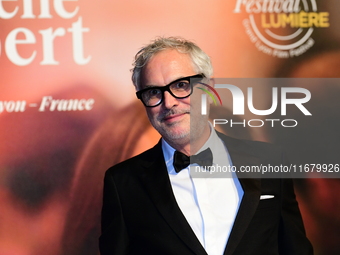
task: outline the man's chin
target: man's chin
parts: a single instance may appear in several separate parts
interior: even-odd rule
[[[190,130],[186,129],[187,130],[181,129],[175,128],[177,129],[171,129],[159,130],[159,132],[162,136],[163,137],[167,139],[165,140],[178,141],[182,139],[188,139],[186,138],[190,137]]]

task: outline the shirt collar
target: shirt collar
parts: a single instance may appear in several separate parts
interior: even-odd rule
[[[216,155],[221,152],[221,148],[220,147],[221,141],[211,123],[209,121],[210,132],[211,130],[210,135],[208,139],[204,145],[202,146],[196,154],[208,148],[209,147],[214,155]],[[169,174],[177,174],[173,166],[173,160],[175,149],[171,146],[162,138],[162,147],[164,159],[166,164],[167,168]]]

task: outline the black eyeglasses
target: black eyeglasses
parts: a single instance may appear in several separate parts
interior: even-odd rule
[[[164,92],[167,91],[174,97],[178,99],[182,99],[188,97],[192,94],[193,90],[193,86],[202,80],[205,76],[202,74],[198,74],[192,76],[184,77],[176,80],[165,86],[161,86],[149,87],[136,92],[137,98],[141,100],[143,104],[147,107],[154,107],[159,105],[162,103],[164,96]]]

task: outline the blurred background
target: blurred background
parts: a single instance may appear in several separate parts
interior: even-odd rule
[[[108,167],[150,148],[158,141],[159,135],[151,128],[141,103],[137,101],[130,76],[134,56],[139,49],[157,36],[180,36],[195,42],[211,57],[214,67],[214,77],[219,78],[340,78],[340,22],[338,12],[340,5],[338,0],[317,1],[313,0],[274,0],[264,7],[263,1],[217,0],[208,1],[200,0],[175,1],[162,0],[124,1],[112,0],[92,1],[88,0],[54,1],[18,1],[0,1],[0,255],[38,255],[47,253],[53,255],[98,255],[97,243],[100,232],[100,214],[103,176]],[[316,154],[320,161],[339,163],[339,115],[338,111],[339,79],[334,79],[326,86],[321,82],[306,82],[303,86],[311,91],[312,99],[308,106],[314,117],[300,120],[298,128],[288,130],[277,129],[221,130],[234,137],[277,143],[285,147],[293,164],[314,159]],[[296,179],[296,192],[308,235],[314,246],[316,255],[331,255],[340,253],[340,183],[339,179],[310,178]],[[271,103],[270,88],[262,84],[256,91],[258,109]],[[281,21],[290,15],[300,15],[301,11],[308,13],[293,25]],[[231,102],[226,102],[219,110],[223,116],[231,112]],[[295,119],[299,119],[301,114],[292,112]]]

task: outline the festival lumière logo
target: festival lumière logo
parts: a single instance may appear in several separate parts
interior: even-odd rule
[[[234,9],[234,13],[240,13],[245,12],[249,14],[248,18],[243,20],[243,25],[247,34],[258,50],[268,55],[280,58],[285,58],[300,56],[313,46],[315,42],[312,36],[315,28],[325,28],[330,26],[329,21],[329,12],[318,12],[316,0],[236,0],[236,5]]]

